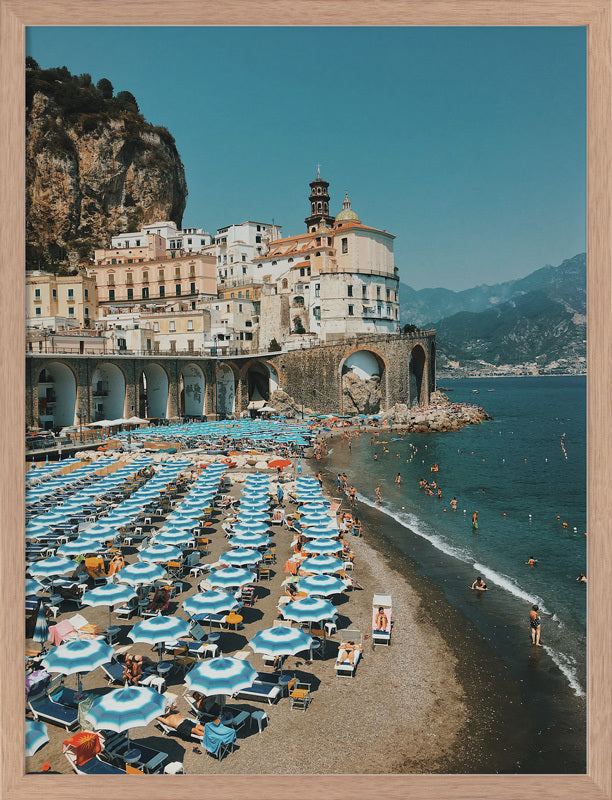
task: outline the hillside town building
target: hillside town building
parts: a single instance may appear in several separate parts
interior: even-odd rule
[[[346,194],[341,211],[334,217],[330,212],[329,183],[319,173],[309,185],[306,232],[283,238],[281,226],[271,222],[248,221],[219,228],[213,238],[201,228],[178,228],[174,222],[162,221],[145,224],[140,231],[113,235],[110,248],[97,248],[86,273],[70,279],[28,272],[28,325],[56,327],[55,318],[73,320],[76,326],[96,326],[112,350],[142,353],[264,352],[277,345],[286,351],[366,335],[399,333],[398,271],[393,259],[393,234],[361,223]]]

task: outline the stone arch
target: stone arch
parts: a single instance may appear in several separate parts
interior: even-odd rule
[[[184,365],[180,373],[179,380],[179,415],[190,418],[202,416],[206,414],[206,379],[202,368],[195,363],[191,362]]]
[[[74,369],[69,365],[60,361],[51,361],[41,367],[36,378],[36,389],[37,405],[36,414],[39,427],[49,430],[55,427],[64,427],[78,424],[77,407],[77,394],[78,380]]]
[[[412,406],[426,404],[428,399],[427,386],[428,385],[426,372],[427,366],[427,360],[426,351],[421,343],[417,343],[410,349],[409,368],[409,405]]]
[[[280,378],[277,368],[272,362],[262,359],[251,359],[243,367],[240,374],[241,380],[246,385],[247,397],[247,401],[256,400],[264,400],[268,401],[272,393],[280,387]]]
[[[376,349],[365,347],[356,347],[347,353],[340,363],[339,369],[342,389],[342,409],[344,413],[359,413],[370,414],[377,413],[385,407],[388,366],[386,358]]]
[[[215,377],[216,391],[216,411],[218,418],[222,419],[234,412],[236,405],[237,370],[233,364],[222,363],[217,366]]]
[[[104,361],[97,364],[92,376],[92,417],[94,422],[104,419],[117,419],[125,416],[126,391],[126,377],[123,370],[116,364]]]
[[[139,390],[138,394],[139,400],[138,416],[156,419],[165,419],[168,415],[170,379],[166,369],[160,364],[156,362],[149,362],[140,371],[138,383]]]

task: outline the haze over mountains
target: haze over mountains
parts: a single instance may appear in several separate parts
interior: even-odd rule
[[[547,265],[523,278],[494,285],[482,285],[458,292],[441,288],[416,290],[405,284],[400,284],[400,311],[402,324],[410,323],[422,328],[435,328],[437,332],[437,371],[440,376],[456,376],[468,374],[563,374],[584,372],[586,368],[586,253],[581,253],[555,267]]]

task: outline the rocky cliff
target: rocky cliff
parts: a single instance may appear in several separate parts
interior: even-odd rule
[[[91,256],[94,247],[110,245],[110,236],[125,230],[138,230],[141,225],[156,220],[172,220],[181,226],[187,191],[184,169],[171,134],[165,128],[152,126],[139,113],[135,98],[128,92],[122,92],[117,97],[105,96],[82,75],[77,78],[64,69],[50,70],[28,69],[27,74],[26,146],[26,237],[29,268],[40,268],[64,260],[71,250],[81,257]]]

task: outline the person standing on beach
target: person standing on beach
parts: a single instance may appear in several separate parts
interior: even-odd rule
[[[540,642],[541,630],[541,619],[539,613],[538,605],[533,605],[529,613],[532,644],[538,646],[542,646]]]
[[[320,470],[317,475],[317,481],[318,481],[321,488],[323,487],[323,484],[322,473]]]
[[[341,476],[339,472],[337,475],[337,489],[340,490],[341,488]]]
[[[353,485],[351,485],[348,492],[351,505],[354,506],[355,504],[356,495],[356,491]]]

